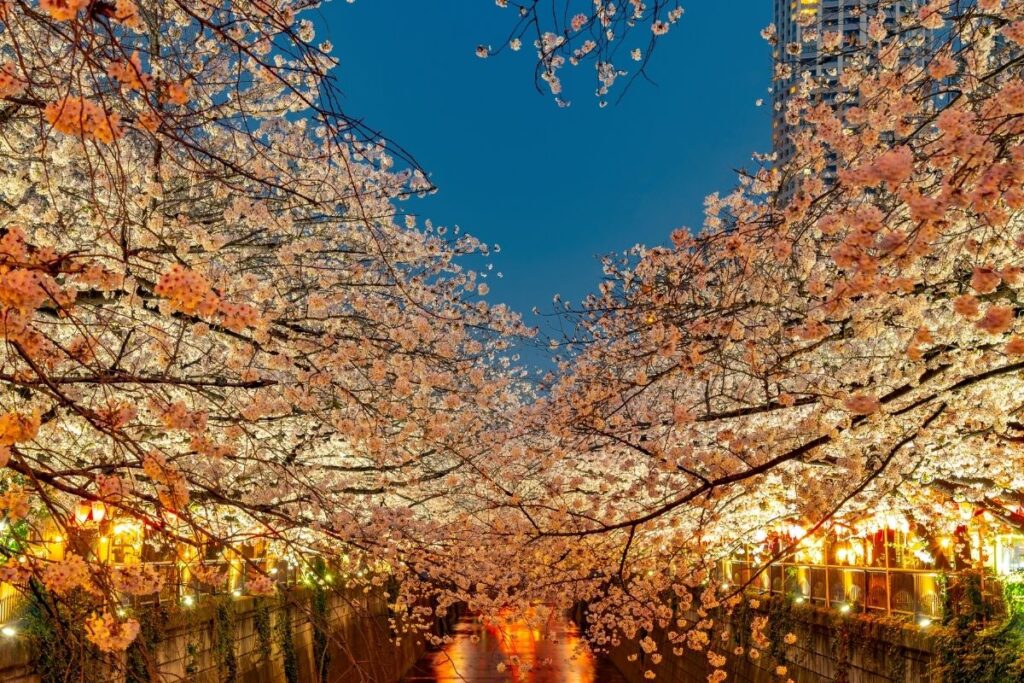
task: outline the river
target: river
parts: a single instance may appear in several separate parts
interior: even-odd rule
[[[466,615],[456,624],[452,641],[440,650],[428,652],[404,679],[403,683],[624,683],[625,679],[610,663],[591,654],[581,639],[577,627],[567,619],[555,615],[540,625],[505,617],[489,624],[474,615]]]

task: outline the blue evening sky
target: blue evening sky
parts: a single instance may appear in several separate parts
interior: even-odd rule
[[[770,51],[758,32],[772,20],[770,0],[689,0],[684,18],[660,42],[649,72],[656,85],[638,80],[621,103],[597,108],[592,65],[579,66],[565,81],[570,107],[563,109],[533,88],[533,47],[480,60],[473,53],[477,43],[499,44],[515,17],[487,0],[335,0],[321,10],[318,35],[333,42],[345,110],[410,150],[440,190],[429,198],[409,200],[403,208],[442,225],[457,226],[491,244],[501,244],[489,282],[490,300],[504,302],[523,313],[530,324],[551,325],[529,313],[534,306],[550,313],[554,293],[575,301],[596,287],[601,275],[598,255],[624,250],[637,243],[664,244],[674,227],[700,227],[704,196],[733,187],[736,167],[752,167],[751,153],[770,151]],[[631,42],[646,44],[647,35],[637,36]]]

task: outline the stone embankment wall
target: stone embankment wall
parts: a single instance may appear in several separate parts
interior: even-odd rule
[[[785,649],[787,675],[781,677],[774,672],[777,662],[766,656],[755,661],[747,657],[732,656],[730,644],[726,683],[783,683],[788,677],[799,683],[821,683],[836,681],[848,683],[931,683],[929,668],[935,641],[928,631],[919,629],[911,621],[904,627],[889,625],[883,628],[853,616],[847,617],[809,610],[800,616],[792,628],[798,635],[798,641]],[[655,683],[706,683],[711,670],[705,653],[688,651],[681,658],[671,655],[672,647],[663,637],[656,637],[661,652],[668,653],[659,665],[653,665],[636,644],[624,645],[611,653],[611,660],[631,683],[651,683],[643,675],[650,669],[656,673]]]
[[[154,665],[141,677],[158,683],[286,683],[286,666],[292,670],[292,680],[301,683],[320,683],[321,664],[326,661],[326,683],[395,683],[424,653],[423,641],[407,635],[397,646],[393,642],[385,598],[380,595],[327,593],[326,612],[329,616],[325,650],[322,638],[318,645],[308,596],[300,592],[291,594],[286,602],[269,597],[259,610],[255,598],[236,598],[219,610],[214,603],[174,612],[159,628],[160,637],[155,647]],[[34,652],[30,642],[18,637],[0,639],[0,683],[40,683],[33,665]],[[125,683],[124,673],[107,677],[102,683]],[[290,653],[284,645],[290,631]],[[264,628],[262,637],[258,625],[262,616]]]

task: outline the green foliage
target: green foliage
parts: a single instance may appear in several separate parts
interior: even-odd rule
[[[53,598],[40,583],[34,580],[29,585],[27,608],[20,620],[21,630],[30,642],[36,671],[42,683],[63,683],[102,680],[106,664],[102,653],[86,640],[84,625],[86,617],[98,607],[90,597],[76,596],[58,601]]]
[[[769,597],[757,594],[748,594],[731,609],[721,608],[716,615],[716,622],[728,627],[729,639],[729,649],[740,647],[747,653],[755,646],[752,635],[752,626],[754,618],[768,614],[768,621],[766,634],[770,643],[767,649],[762,653],[772,665],[767,668],[772,668],[776,665],[785,665],[788,661],[788,647],[785,642],[785,635],[793,631],[797,620],[794,615],[797,609],[789,598],[780,594]],[[763,665],[768,666],[767,661]]]
[[[32,527],[31,522],[26,519],[12,521],[8,520],[8,525],[6,529],[0,536],[0,556],[7,558],[15,557],[25,552],[28,537]]]
[[[786,634],[793,633],[805,641],[812,637],[817,628],[827,628],[831,654],[836,664],[835,680],[841,683],[850,679],[851,662],[855,651],[873,657],[880,671],[891,681],[904,681],[906,673],[907,659],[903,647],[906,618],[870,614],[840,614],[807,604],[796,604],[787,596],[777,594],[768,598],[752,596],[761,601],[761,608],[750,610],[746,600],[733,612],[734,642],[749,649],[746,637],[753,617],[767,612],[768,620],[767,634],[770,644],[765,653],[774,664],[786,666],[799,657],[792,657],[793,648],[785,643]],[[828,615],[823,621],[821,615]]]
[[[904,681],[906,677],[906,671],[907,659],[902,646],[903,627],[898,618],[890,618],[880,622],[883,630],[881,641],[885,646],[881,661],[885,664],[888,677],[894,681]]]
[[[183,612],[186,616],[185,621],[187,637],[186,650],[185,673],[190,677],[198,674],[198,660],[200,649],[197,640],[199,635],[197,627],[196,616],[196,610],[192,609],[188,609]]]
[[[1016,575],[1004,583],[1004,596],[1007,608],[1012,616],[1024,616],[1024,576]]]
[[[984,595],[982,574],[978,572],[966,572],[959,577],[962,596],[954,603],[947,601],[949,609],[943,633],[938,640],[933,667],[934,675],[944,683],[1024,683],[1024,584],[1019,577],[1011,577],[1005,583],[1003,592],[1008,615],[1002,622],[985,628],[994,618],[996,610],[991,600]]]
[[[328,594],[321,586],[317,585],[312,589],[310,598],[311,618],[313,633],[313,649],[314,661],[318,669],[321,683],[327,683],[330,660],[330,653],[328,639],[328,621],[329,615]]]
[[[299,683],[298,660],[294,642],[291,614],[289,609],[287,596],[282,592],[277,628],[277,633],[282,652],[283,668],[286,683]]]
[[[185,671],[187,675],[192,676],[198,673],[198,645],[190,640],[186,646],[186,658]]]
[[[769,653],[773,660],[782,665],[787,664],[787,646],[785,642],[785,635],[795,631],[795,622],[792,602],[783,595],[778,594],[772,596],[768,603],[768,614],[769,618],[767,634],[771,642]]]
[[[310,618],[312,627],[314,664],[319,672],[320,683],[327,683],[330,662],[329,637],[329,596],[327,588],[331,584],[329,568],[324,558],[319,556],[313,559],[308,569],[307,582],[310,587]]]
[[[852,654],[856,646],[856,636],[854,618],[844,617],[832,622],[830,643],[835,666],[834,679],[835,683],[848,683],[850,666]]]
[[[217,602],[214,613],[213,634],[213,645],[219,669],[223,675],[222,681],[229,683],[236,681],[238,673],[238,664],[235,649],[235,617],[230,598],[224,597]]]
[[[991,602],[985,598],[983,586],[983,576],[981,572],[970,571],[962,574],[960,579],[964,582],[966,611],[960,617],[974,624],[989,622],[994,616],[994,608]]]
[[[133,616],[140,622],[140,632],[136,639],[129,647],[126,653],[126,683],[149,683],[151,679],[148,663],[156,651],[156,647],[165,635],[164,627],[169,617],[167,609],[159,605],[147,605],[139,608]]]
[[[798,574],[796,567],[789,566],[784,568],[784,591],[790,599],[796,597]]]
[[[936,675],[943,683],[1024,683],[1024,616],[1014,615],[1003,623],[988,629],[978,630],[968,620],[958,619],[938,640],[933,668]]]
[[[254,607],[254,629],[258,639],[259,647],[263,661],[268,660],[270,655],[272,634],[271,618],[271,614],[268,602],[265,598],[261,597],[255,600]]]

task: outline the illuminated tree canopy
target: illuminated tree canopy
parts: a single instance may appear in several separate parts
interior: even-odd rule
[[[317,42],[306,2],[13,0],[0,4],[0,335],[0,462],[4,467],[0,511],[39,534],[56,525],[69,540],[60,560],[29,543],[8,556],[1,578],[22,587],[35,581],[58,599],[86,593],[97,600],[88,638],[104,652],[127,648],[140,625],[116,614],[117,595],[157,593],[162,579],[154,572],[104,563],[73,530],[76,508],[94,504],[144,523],[155,549],[263,542],[281,556],[330,555],[345,547],[387,565],[400,584],[396,605],[428,596],[485,610],[590,601],[593,641],[601,646],[661,625],[678,648],[706,650],[717,626],[711,618],[682,626],[670,624],[673,600],[700,610],[739,604],[742,586],[725,595],[706,583],[713,565],[768,526],[797,528],[786,553],[808,535],[890,514],[939,533],[958,523],[963,502],[1011,522],[1024,489],[1024,323],[1020,317],[1024,236],[1024,3],[933,0],[887,29],[882,1],[865,46],[817,35],[827,52],[846,52],[843,73],[801,73],[800,46],[775,45],[778,77],[798,80],[784,115],[796,152],[783,163],[767,156],[727,194],[708,197],[703,230],[673,232],[670,243],[607,259],[598,291],[569,313],[568,355],[549,383],[534,387],[509,350],[528,331],[514,312],[486,302],[486,286],[465,257],[488,257],[488,246],[404,215],[401,202],[434,189],[409,155],[338,108],[329,44]],[[514,15],[507,48],[536,38],[538,76],[560,97],[558,70],[565,62],[595,65],[601,98],[625,69],[612,63],[626,33],[649,32],[650,47],[630,56],[640,73],[653,45],[683,14],[675,3],[574,4],[498,2]],[[246,566],[258,591],[274,590],[262,568]],[[846,93],[831,103],[819,95],[830,78]]]

